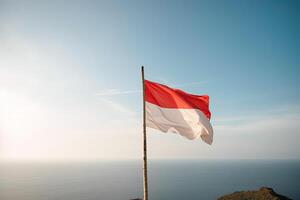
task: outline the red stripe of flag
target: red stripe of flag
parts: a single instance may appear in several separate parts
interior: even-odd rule
[[[209,96],[207,95],[197,95],[189,94],[181,90],[171,88],[165,85],[145,80],[145,101],[154,104],[163,108],[167,108],[188,109],[198,109],[203,112],[205,116],[209,119],[211,118],[211,114],[209,110]]]

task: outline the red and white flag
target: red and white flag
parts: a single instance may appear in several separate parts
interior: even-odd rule
[[[189,94],[178,89],[174,89],[164,85],[145,80],[145,93],[146,115],[146,126],[152,128],[165,132],[170,132],[177,133],[191,140],[201,138],[205,142],[212,145],[213,139],[213,130],[210,122],[211,114],[209,110],[209,96],[205,95],[197,95]]]

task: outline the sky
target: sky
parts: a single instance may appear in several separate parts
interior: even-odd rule
[[[137,0],[121,1],[46,1],[12,1],[0,0],[0,161],[27,161],[31,160],[52,161],[115,159],[142,159],[142,124],[141,65],[145,65],[145,77],[150,80],[178,88],[194,94],[208,94],[210,98],[211,120],[214,130],[214,143],[210,146],[199,140],[188,140],[179,135],[162,133],[148,128],[148,159],[300,159],[299,137],[300,119],[299,11],[299,2],[290,0],[283,1],[279,0],[180,1],[176,0],[152,1]]]

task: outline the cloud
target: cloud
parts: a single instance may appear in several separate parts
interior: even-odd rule
[[[126,114],[131,115],[135,115],[136,113],[130,109],[123,105],[114,101],[113,101],[106,99],[101,99],[102,102],[106,104],[104,105],[106,105],[115,111]]]
[[[120,95],[129,94],[133,94],[141,92],[140,90],[125,90],[111,89],[107,89],[109,90],[104,90],[97,93],[95,94],[98,96],[111,96]]]
[[[96,93],[96,96],[113,96],[120,95],[133,94],[140,93],[143,91],[139,90],[127,90],[111,89],[106,89],[108,90],[103,90],[99,92]],[[172,87],[183,87],[187,86],[198,85],[206,83],[205,81],[200,81],[202,82],[191,82],[179,84],[166,84],[169,85]]]
[[[224,118],[217,120],[214,127],[215,131],[221,134],[265,134],[269,133],[276,134],[282,134],[286,135],[289,134],[293,134],[299,132],[299,127],[298,123],[300,120],[300,112],[296,110],[292,110],[289,112],[275,112],[271,114],[264,115],[246,116],[238,116],[234,118],[230,117],[228,119]]]
[[[235,124],[239,123],[243,123],[247,122],[248,123],[254,121],[262,121],[268,119],[275,119],[279,117],[283,118],[287,117],[296,116],[300,116],[300,105],[294,104],[296,105],[285,105],[278,107],[277,107],[270,109],[263,110],[259,112],[254,111],[256,112],[249,111],[249,112],[242,115],[228,116],[219,116],[215,118],[213,118],[213,122],[214,122],[218,124],[230,124],[235,123]]]
[[[208,82],[206,81],[201,81],[197,82],[190,82],[179,84],[174,84],[174,87],[182,87],[189,86],[198,85],[202,85]]]

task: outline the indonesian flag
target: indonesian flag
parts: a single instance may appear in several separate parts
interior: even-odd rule
[[[189,94],[178,89],[174,89],[164,85],[145,80],[145,90],[146,122],[146,126],[152,128],[165,132],[177,133],[191,140],[201,138],[205,142],[212,145],[213,137],[213,130],[210,122],[211,114],[209,110],[209,96],[205,95],[197,95]]]

